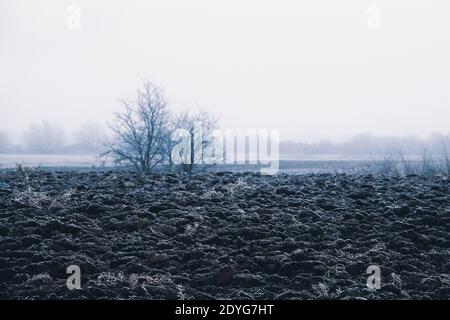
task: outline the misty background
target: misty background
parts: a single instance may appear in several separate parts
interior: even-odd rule
[[[450,75],[449,50],[450,22],[447,17],[450,7],[449,1],[404,0],[282,1],[268,0],[223,1],[203,0],[154,0],[150,1],[88,0],[0,0],[0,153],[98,153],[109,134],[107,124],[120,107],[119,98],[133,98],[143,76],[166,88],[172,111],[205,109],[220,116],[221,129],[235,128],[279,129],[281,138],[280,152],[287,154],[381,154],[401,151],[407,154],[419,154],[425,148],[438,151],[442,137],[449,138],[450,100]],[[37,132],[51,134],[54,139],[45,147],[36,140]]]

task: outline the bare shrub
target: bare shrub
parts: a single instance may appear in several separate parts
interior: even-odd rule
[[[405,175],[413,175],[417,173],[415,164],[411,161],[407,159],[403,153],[404,152],[400,152],[399,154],[401,167],[402,169],[402,173]]]
[[[38,192],[30,190],[14,192],[13,200],[21,204],[29,206],[40,209],[44,208],[53,209],[61,209],[66,207],[68,199],[72,196],[75,191],[73,188],[63,193],[62,195],[54,197],[50,197],[43,192]]]
[[[219,199],[223,198],[224,194],[219,191],[218,192],[215,188],[217,187],[213,187],[213,188],[209,190],[202,195],[202,198],[207,199]]]
[[[389,155],[384,157],[384,160],[380,161],[372,160],[371,171],[372,173],[391,176],[394,175],[420,175],[424,176],[443,175],[450,175],[450,161],[447,144],[448,144],[445,139],[441,137],[441,154],[436,156],[423,145],[421,158],[415,160],[409,159],[400,151],[398,158]]]
[[[174,287],[177,295],[177,299],[182,300],[187,300],[187,295],[185,292],[185,287],[181,284],[175,284],[173,278],[170,274],[163,274],[149,275],[144,273],[140,274],[134,273],[127,277],[121,272],[113,272],[109,271],[107,272],[103,272],[97,277],[96,282],[98,286],[105,287],[115,287],[119,285],[124,282],[129,282],[130,287],[134,289],[140,287],[146,292],[147,292],[148,287],[155,286],[161,286]]]
[[[383,160],[380,161],[372,160],[372,164],[373,172],[374,170],[377,174],[389,176],[398,174],[398,160],[393,156],[389,154],[384,156]]]
[[[67,205],[67,201],[76,193],[76,189],[68,189],[60,195],[53,198],[42,192],[33,191],[31,186],[30,179],[30,174],[40,169],[39,167],[31,168],[23,166],[23,163],[16,163],[16,172],[22,176],[24,183],[25,187],[25,191],[15,191],[13,195],[13,200],[18,203],[40,209],[45,208],[63,208]]]
[[[120,272],[116,273],[110,272],[103,272],[99,274],[99,275],[96,282],[101,286],[107,287],[114,286],[121,282],[125,281],[124,273]]]
[[[329,298],[329,286],[324,283],[320,282],[317,284],[312,285],[313,293],[316,298],[322,299]]]
[[[26,281],[27,283],[31,282],[40,281],[52,281],[53,279],[46,271],[45,273],[35,274],[37,275],[32,275],[30,279],[29,277]]]
[[[22,204],[40,209],[51,204],[52,200],[44,193],[40,192],[35,192],[27,190],[27,191],[20,192],[16,192],[13,199],[17,202]]]
[[[245,180],[241,177],[234,183],[230,183],[224,186],[224,189],[229,193],[232,195],[243,190],[251,188]]]
[[[421,174],[424,175],[434,175],[438,173],[439,171],[439,166],[437,162],[433,159],[433,157],[432,153],[428,151],[426,147],[424,145],[423,150],[421,162]]]
[[[180,284],[177,284],[176,287],[177,292],[177,296],[178,300],[185,300],[187,299],[187,295],[186,295],[184,286]]]
[[[402,288],[403,281],[402,280],[400,276],[395,273],[391,273],[391,281],[394,286],[400,289]]]

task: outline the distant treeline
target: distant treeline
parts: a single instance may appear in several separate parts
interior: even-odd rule
[[[104,126],[100,124],[92,122],[88,122],[81,124],[80,128],[73,134],[69,136],[60,124],[43,121],[45,122],[31,124],[28,129],[23,132],[19,141],[13,141],[6,132],[0,131],[0,153],[18,153],[47,154],[71,154],[75,153],[88,154],[96,154],[104,151],[108,137],[107,132]]]
[[[435,133],[426,138],[421,138],[416,136],[398,137],[383,137],[366,134],[360,134],[342,143],[336,143],[326,140],[310,143],[302,142],[284,141],[280,143],[280,154],[289,155],[396,155],[400,153],[406,155],[417,155],[430,154],[441,155],[444,148],[450,149],[450,133],[445,134]],[[7,133],[0,130],[0,153],[22,153],[45,154],[70,154],[77,153],[84,154],[99,154],[105,151],[109,136],[106,126],[97,123],[89,122],[83,123],[74,134],[68,135],[59,124],[47,122],[31,124],[22,134],[20,143],[13,143]]]
[[[379,155],[383,156],[390,155],[397,155],[400,153],[406,155],[423,155],[423,153],[441,155],[445,148],[450,150],[450,133],[446,134],[435,133],[424,139],[415,136],[401,137],[385,137],[373,136],[369,134],[363,134],[357,135],[345,142],[341,143],[336,143],[326,140],[313,143],[295,142],[290,141],[280,142],[280,154],[297,155],[367,155]]]

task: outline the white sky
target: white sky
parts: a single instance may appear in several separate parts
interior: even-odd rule
[[[272,128],[281,130],[281,139],[310,140],[325,138],[339,140],[361,132],[383,135],[427,134],[436,131],[450,132],[450,2],[446,0],[308,0],[72,0],[0,0],[0,129],[16,133],[35,121],[46,120],[61,122],[69,130],[75,130],[83,120],[108,121],[119,106],[117,99],[133,96],[143,76],[165,87],[175,111],[202,106],[220,115],[222,128]],[[81,29],[71,31],[66,25],[68,5],[78,5],[81,10]],[[381,9],[381,30],[372,30],[365,26],[369,17],[367,10],[374,4]]]

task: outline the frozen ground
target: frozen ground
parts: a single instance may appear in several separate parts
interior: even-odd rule
[[[200,173],[191,176],[176,174],[142,176],[124,171],[86,172],[34,171],[26,175],[13,171],[0,171],[0,299],[75,299],[84,298],[133,299],[265,299],[269,298],[284,299],[448,299],[450,295],[450,208],[449,179],[445,177],[386,177],[370,175],[320,174],[265,176],[252,173]],[[79,265],[82,273],[82,290],[69,291],[66,286],[68,265]],[[381,268],[381,290],[375,291],[368,290],[366,268],[375,264]]]
[[[298,156],[284,155],[279,162],[279,173],[297,174],[312,173],[358,172],[362,171],[367,171],[370,166],[374,164],[374,161],[381,161],[381,158],[374,159],[372,156],[358,156],[352,157],[336,155],[312,155]],[[16,165],[22,163],[24,167],[40,167],[44,169],[75,170],[86,169],[91,170],[92,168],[101,169],[105,167],[115,167],[111,161],[106,161],[96,155],[40,155],[0,154],[0,169],[15,169]],[[205,168],[197,168],[197,171],[205,170],[214,172],[221,171],[231,171],[235,172],[260,171],[258,166],[245,164],[247,165],[217,165]]]

